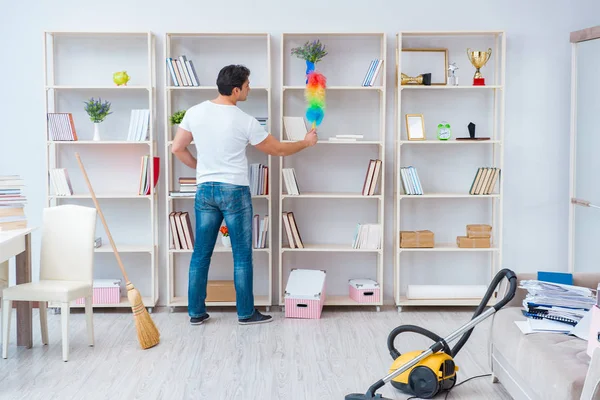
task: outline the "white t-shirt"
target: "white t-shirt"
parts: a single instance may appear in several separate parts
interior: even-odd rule
[[[189,108],[179,126],[192,133],[197,152],[196,184],[210,181],[221,182],[245,186],[249,186],[248,163],[246,156],[246,148],[248,144],[255,145],[260,143],[267,138],[268,133],[255,118],[249,115],[236,106],[216,104],[209,100]]]

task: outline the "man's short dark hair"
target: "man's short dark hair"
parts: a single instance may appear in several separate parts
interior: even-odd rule
[[[233,89],[236,87],[242,89],[242,85],[246,82],[250,74],[250,70],[246,67],[242,65],[229,65],[222,68],[219,73],[217,79],[217,84],[218,90],[220,94],[228,96],[232,94]]]

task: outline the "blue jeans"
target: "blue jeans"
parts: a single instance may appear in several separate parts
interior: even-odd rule
[[[236,293],[236,302],[238,318],[243,319],[251,317],[254,313],[253,276],[252,225],[253,206],[249,187],[217,182],[206,182],[198,185],[195,200],[196,228],[194,249],[190,264],[189,275],[188,300],[188,312],[190,317],[201,317],[206,314],[206,307],[205,303],[207,292],[208,273],[213,251],[223,219],[224,219],[230,235],[234,264],[234,282]]]

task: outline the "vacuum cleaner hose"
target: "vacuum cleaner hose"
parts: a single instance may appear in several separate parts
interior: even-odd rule
[[[451,350],[448,345],[443,338],[433,332],[421,327],[413,325],[403,325],[397,327],[391,331],[388,337],[387,343],[388,349],[393,360],[397,359],[401,354],[394,346],[394,342],[396,337],[400,334],[406,332],[411,332],[420,334],[429,338],[435,342],[443,342],[443,351],[449,355],[452,356]]]
[[[494,305],[493,308],[497,311],[499,310],[512,300],[516,293],[517,285],[517,278],[515,273],[508,269],[502,269],[497,273],[492,282],[488,287],[487,291],[477,308],[472,318],[473,319],[481,314],[492,296],[498,285],[505,276],[509,282],[509,289],[505,297]],[[474,328],[472,328],[466,332],[465,332],[461,338],[452,349],[451,357],[455,357],[467,341],[469,338]]]

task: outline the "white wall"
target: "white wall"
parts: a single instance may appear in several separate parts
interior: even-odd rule
[[[274,68],[274,116],[279,108],[278,75],[280,36],[282,32],[311,31],[385,31],[388,35],[388,58],[393,60],[396,32],[400,30],[505,30],[507,34],[506,138],[504,180],[504,266],[519,271],[566,270],[567,247],[570,51],[569,32],[596,24],[600,6],[597,1],[542,0],[489,2],[464,0],[451,2],[439,0],[417,3],[371,0],[369,7],[365,1],[259,1],[257,6],[247,1],[205,2],[174,0],[121,1],[107,0],[97,3],[66,0],[59,2],[10,1],[2,0],[0,4],[0,47],[2,51],[0,75],[3,79],[0,101],[0,174],[20,174],[26,179],[29,202],[27,213],[32,225],[40,224],[45,190],[44,157],[44,102],[42,64],[42,30],[150,30],[157,35],[158,88],[163,87],[163,38],[166,31],[256,31],[272,33]],[[389,87],[387,129],[388,161],[386,179],[390,196],[393,183],[393,61],[386,66]],[[391,251],[386,251],[386,301],[391,298],[392,260]],[[393,202],[391,196],[386,202],[388,249],[392,242]],[[161,262],[161,303],[166,297],[165,272]],[[159,89],[158,107],[159,113],[158,127],[162,127],[161,114],[163,99]],[[164,233],[164,205],[161,199],[160,222]],[[460,71],[463,81],[470,71]],[[274,121],[274,132],[278,132],[278,122]],[[165,259],[162,248],[159,259]],[[34,262],[40,259],[36,250]],[[36,236],[34,246],[40,246]]]

